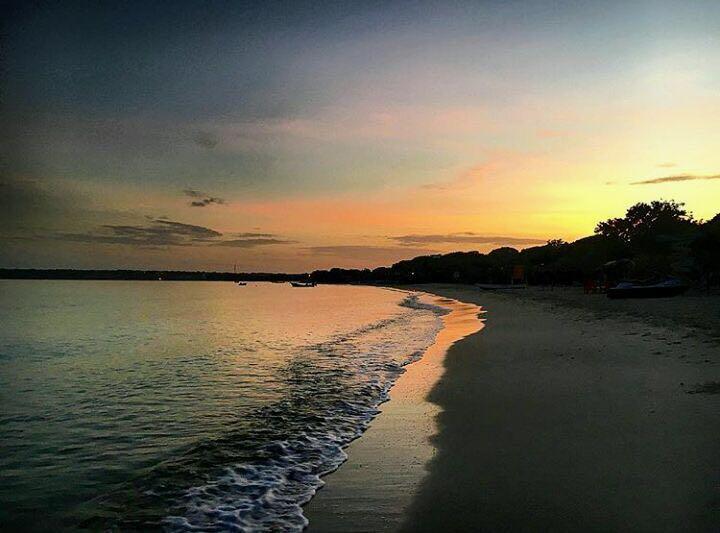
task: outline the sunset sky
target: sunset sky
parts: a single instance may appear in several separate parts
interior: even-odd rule
[[[105,2],[19,3],[3,8],[0,121],[0,267],[151,268],[297,272],[333,266],[369,268],[428,253],[537,245],[553,237],[572,240],[592,233],[596,221],[621,214],[634,202],[665,198],[684,202],[697,218],[709,218],[720,211],[720,1],[579,1],[371,2]]]

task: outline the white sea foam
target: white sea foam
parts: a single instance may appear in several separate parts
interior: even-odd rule
[[[308,523],[301,509],[323,484],[321,477],[337,469],[347,458],[343,448],[361,435],[378,412],[379,405],[388,399],[390,389],[407,364],[419,358],[434,340],[442,325],[440,316],[449,310],[423,301],[421,294],[409,294],[399,305],[407,311],[334,338],[330,341],[308,347],[308,352],[297,356],[297,363],[290,370],[298,383],[292,399],[275,407],[265,415],[269,418],[280,416],[300,417],[283,430],[284,436],[265,443],[253,454],[254,460],[227,466],[221,474],[205,483],[187,490],[174,508],[175,512],[163,522],[168,531],[302,531]],[[292,410],[302,409],[302,416]]]

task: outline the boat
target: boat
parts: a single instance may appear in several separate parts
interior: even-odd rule
[[[239,286],[245,286],[248,284],[245,282],[239,281],[235,283]]]
[[[659,281],[626,281],[620,282],[617,286],[607,289],[607,297],[613,299],[636,298],[651,298],[670,297],[680,295],[687,291],[689,287],[682,280],[675,278],[667,278]]]
[[[296,281],[291,281],[290,283],[292,287],[299,287],[297,288],[306,287],[315,287],[317,283],[310,281],[306,282]]]

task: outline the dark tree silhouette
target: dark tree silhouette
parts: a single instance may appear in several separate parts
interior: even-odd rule
[[[698,236],[691,244],[691,253],[697,264],[701,274],[708,288],[714,284],[720,283],[720,213],[712,219],[704,224]]]
[[[595,229],[595,233],[610,238],[618,239],[627,244],[633,244],[651,234],[672,232],[679,228],[685,228],[689,225],[695,224],[692,214],[683,208],[684,204],[669,200],[670,201],[661,200],[648,203],[641,202],[634,205],[627,210],[625,217],[621,218],[613,218],[598,224]]]

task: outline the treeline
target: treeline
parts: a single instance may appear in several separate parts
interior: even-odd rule
[[[178,281],[260,281],[281,282],[302,280],[307,279],[307,274],[259,273],[241,273],[219,272],[189,271],[135,270],[86,270],[64,269],[0,269],[0,279],[48,279],[71,280],[155,280]]]
[[[590,280],[607,283],[629,278],[642,279],[672,275],[700,284],[709,285],[717,283],[720,277],[720,213],[708,222],[698,221],[679,204],[673,201],[657,201],[650,203],[639,203],[628,209],[625,217],[607,220],[598,224],[594,235],[569,243],[559,240],[551,240],[545,245],[528,248],[521,251],[506,246],[485,254],[478,252],[457,252],[440,255],[423,256],[374,269],[343,269],[319,270],[312,273],[310,278],[319,283],[374,283],[391,284],[436,282],[449,283],[479,283],[502,284],[517,282],[533,284],[562,284],[581,283]]]

